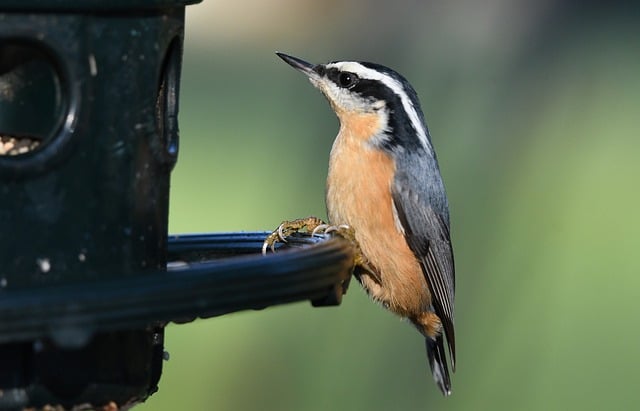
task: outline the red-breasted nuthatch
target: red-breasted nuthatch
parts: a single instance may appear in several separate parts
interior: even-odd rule
[[[436,156],[416,92],[404,77],[387,67],[367,62],[341,61],[315,65],[282,53],[276,53],[287,63],[307,76],[313,85],[322,91],[340,120],[340,128],[331,150],[326,190],[326,200],[329,222],[332,226],[349,226],[359,250],[354,274],[370,296],[391,311],[411,322],[425,338],[428,359],[436,384],[446,396],[452,392],[444,344],[446,338],[452,370],[455,370],[454,305],[455,280],[453,255],[450,237],[448,203]]]

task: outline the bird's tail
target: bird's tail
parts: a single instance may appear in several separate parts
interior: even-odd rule
[[[438,386],[445,396],[449,396],[451,393],[451,382],[445,353],[444,342],[444,338],[441,334],[434,338],[429,336],[425,337],[426,350],[429,363],[434,379]]]

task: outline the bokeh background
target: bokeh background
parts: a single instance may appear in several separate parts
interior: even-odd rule
[[[421,97],[449,194],[457,270],[456,322],[459,359],[451,398],[443,399],[431,379],[421,338],[411,327],[370,302],[355,282],[340,308],[313,308],[305,302],[230,315],[167,328],[166,347],[170,354],[158,391],[138,410],[625,410],[638,408],[640,377],[640,182],[640,15],[634,2],[505,1],[304,1],[289,0],[253,1],[208,0],[188,8],[180,111],[181,153],[172,180],[170,231],[176,233],[272,229],[283,219],[312,215],[324,217],[324,182],[329,151],[339,123],[322,97],[305,79],[273,55],[277,49],[316,62],[341,59],[369,60],[391,66],[409,78]]]

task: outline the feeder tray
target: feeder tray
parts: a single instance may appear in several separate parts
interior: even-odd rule
[[[51,339],[60,347],[75,348],[84,346],[94,334],[108,331],[162,325],[170,321],[182,323],[247,309],[262,309],[273,305],[308,300],[315,306],[339,305],[348,284],[353,260],[352,250],[344,240],[298,234],[289,238],[287,245],[279,243],[275,253],[259,254],[267,232],[185,235],[169,237],[169,258],[168,269],[133,278],[104,279],[88,283],[69,284],[36,289],[26,289],[0,294],[0,344],[14,341]]]

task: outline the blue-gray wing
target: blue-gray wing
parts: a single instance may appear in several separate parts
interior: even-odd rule
[[[450,239],[448,206],[446,196],[435,161],[430,164],[433,168],[428,171],[427,176],[421,178],[401,169],[397,170],[392,189],[393,202],[397,212],[399,221],[404,231],[406,241],[420,263],[431,293],[434,311],[441,320],[448,347],[453,369],[455,370],[454,302],[455,284],[453,253]],[[409,170],[424,170],[424,168],[413,168]]]

